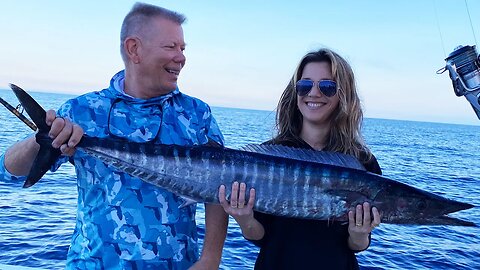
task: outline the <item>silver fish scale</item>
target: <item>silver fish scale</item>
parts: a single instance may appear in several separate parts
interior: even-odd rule
[[[230,194],[232,181],[241,181],[246,183],[248,190],[255,187],[256,193],[255,210],[281,216],[311,219],[344,221],[348,220],[347,212],[357,204],[368,200],[379,207],[389,223],[406,224],[459,224],[471,226],[469,222],[456,220],[441,215],[472,207],[471,205],[453,201],[356,168],[345,167],[276,156],[270,156],[264,153],[252,152],[206,146],[197,146],[189,147],[147,144],[94,142],[82,145],[79,149],[123,171],[150,183],[166,189],[178,195],[188,197],[199,202],[218,203],[218,187],[224,184],[227,188],[227,198]],[[429,215],[437,219],[428,219]],[[346,163],[351,163],[348,157]]]
[[[86,152],[119,169],[141,179],[198,201],[218,203],[218,187],[223,184],[230,188],[232,181],[241,180],[247,184],[247,190],[253,187],[256,191],[255,209],[262,212],[279,214],[284,216],[297,217],[306,217],[320,219],[338,217],[346,210],[346,202],[332,204],[334,198],[322,191],[329,186],[336,174],[324,169],[318,172],[311,166],[303,166],[271,161],[265,162],[251,162],[252,156],[212,155],[222,158],[210,159],[211,154],[207,153],[194,157],[197,153],[191,149],[185,150],[173,147],[160,155],[152,155],[138,154],[148,152],[147,148],[141,149],[131,149],[126,146],[119,149],[104,148],[96,150],[92,148],[84,148]],[[230,198],[230,189],[227,187],[227,197]],[[346,173],[339,178],[346,181]],[[344,186],[346,182],[338,184]]]

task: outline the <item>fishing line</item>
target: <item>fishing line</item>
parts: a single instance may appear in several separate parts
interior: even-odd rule
[[[466,8],[470,23],[475,43],[478,49],[478,44],[476,39],[475,32],[473,26],[472,20],[470,14],[468,5],[466,0],[464,0]]]
[[[434,9],[436,21],[437,28],[440,38],[442,47],[444,54],[445,59],[447,56],[445,48],[445,45],[439,21],[438,11],[436,2],[438,1],[434,0],[433,1]],[[464,0],[465,5],[467,14],[469,19],[470,24],[473,37],[477,48],[478,48],[478,44],[475,33],[472,20],[470,14],[468,5],[467,0]]]
[[[434,4],[435,17],[436,17],[437,28],[439,33],[442,47],[444,55],[445,59],[447,56],[444,43],[443,37],[440,26],[439,21],[437,8],[436,4],[436,0],[433,0]]]

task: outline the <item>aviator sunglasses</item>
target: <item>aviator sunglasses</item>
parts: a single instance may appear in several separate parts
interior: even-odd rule
[[[299,96],[306,96],[311,90],[315,83],[317,83],[318,88],[320,92],[324,95],[328,97],[331,97],[335,95],[337,91],[337,85],[335,81],[331,80],[321,80],[317,82],[307,79],[298,80],[295,86],[296,91]]]

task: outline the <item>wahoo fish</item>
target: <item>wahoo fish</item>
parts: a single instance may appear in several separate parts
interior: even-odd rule
[[[383,223],[404,224],[476,226],[473,223],[446,216],[449,213],[471,208],[473,205],[448,199],[366,171],[358,161],[351,156],[335,153],[293,148],[275,145],[250,145],[241,150],[231,149],[210,143],[205,145],[187,146],[152,144],[154,143],[134,143],[120,140],[102,139],[85,137],[80,144],[79,149],[120,170],[154,185],[164,188],[185,198],[189,201],[219,204],[218,191],[220,184],[230,187],[233,181],[245,182],[248,188],[255,188],[256,194],[254,210],[265,213],[282,216],[298,218],[339,221],[348,221],[348,211],[366,201],[379,209]]]
[[[367,171],[354,157],[344,154],[293,148],[275,145],[249,145],[240,150],[227,148],[212,142],[203,145],[185,146],[148,143],[135,143],[124,140],[106,138],[102,139],[84,136],[77,149],[101,160],[108,165],[185,198],[186,202],[201,202],[218,204],[218,190],[220,185],[227,186],[227,198],[232,181],[245,182],[248,188],[255,188],[256,194],[254,210],[265,213],[287,217],[348,222],[348,211],[365,201],[378,208],[383,223],[402,224],[476,226],[474,223],[447,216],[447,214],[474,207],[473,205],[452,200]],[[59,153],[53,151],[47,135],[49,127],[36,121],[45,121],[45,111],[26,93],[18,87],[12,87],[22,105],[38,127],[37,140],[41,142],[40,151],[30,172],[24,187],[35,184],[58,157]],[[51,155],[41,155],[50,151]]]

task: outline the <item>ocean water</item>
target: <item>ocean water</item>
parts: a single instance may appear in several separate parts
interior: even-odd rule
[[[478,207],[453,214],[452,216],[474,222],[480,226],[480,126],[472,126],[376,119],[366,119],[364,125],[364,137],[379,161],[385,176],[449,198],[473,204]],[[9,269],[4,265],[13,265],[43,269],[64,269],[66,255],[74,225],[76,209],[76,199],[75,174],[72,166],[65,164],[56,173],[49,173],[32,188],[22,189],[21,184],[0,182],[0,269]],[[368,250],[359,254],[358,259],[362,269],[480,269],[480,227],[430,226],[406,226],[383,224],[372,233],[372,244]],[[227,147],[238,147],[250,143],[259,143],[271,138],[274,132],[274,112],[213,107],[213,112],[225,136]],[[243,238],[235,221],[231,218],[220,269],[252,269],[258,249]],[[30,129],[0,105],[0,152],[4,152],[8,146],[30,134]],[[44,108],[56,108],[71,96],[57,94],[31,93]],[[204,234],[204,208],[199,204],[197,218],[201,241]],[[19,104],[11,92],[0,90],[0,96],[12,104]]]

